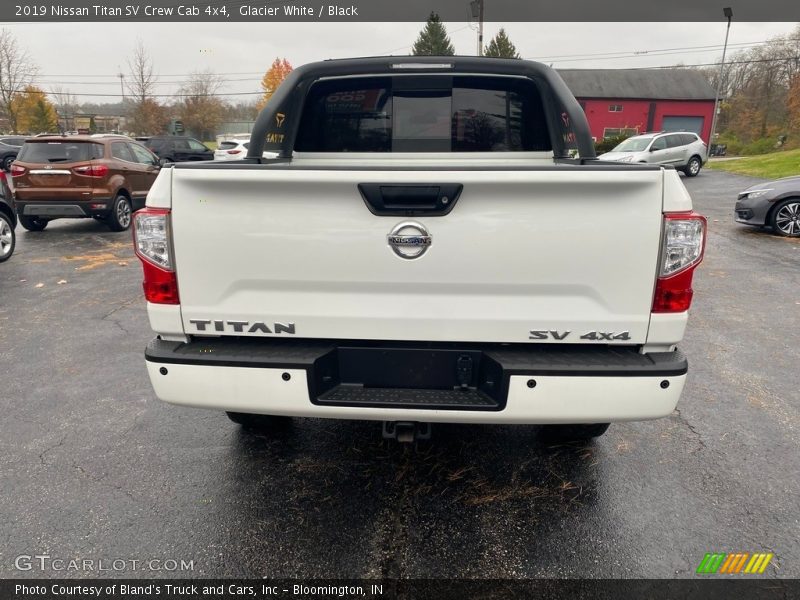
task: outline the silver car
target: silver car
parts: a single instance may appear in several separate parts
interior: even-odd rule
[[[698,175],[703,165],[707,162],[708,154],[707,146],[697,134],[688,132],[662,132],[635,136],[627,139],[618,145],[611,151],[598,156],[599,160],[672,165],[676,169],[682,171],[689,177],[694,177]]]

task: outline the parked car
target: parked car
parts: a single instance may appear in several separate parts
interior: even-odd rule
[[[753,226],[771,226],[774,232],[780,235],[790,237],[800,237],[800,176],[793,176],[755,185],[740,193],[735,206],[735,222]]]
[[[22,137],[2,137],[0,140],[0,164],[4,171],[9,171],[11,164],[16,158],[22,145],[24,144],[26,138]]]
[[[706,163],[708,158],[707,146],[697,134],[689,132],[661,132],[650,134],[646,134],[630,137],[618,145],[612,150],[599,156],[600,160],[670,165],[683,172],[689,177],[695,177]]]
[[[247,140],[237,139],[226,140],[220,142],[217,148],[214,152],[214,161],[229,161],[242,159],[246,157],[250,143],[248,138]],[[265,158],[276,158],[278,153],[265,151],[261,154]]]
[[[26,141],[11,169],[20,224],[30,231],[42,231],[50,220],[58,218],[93,218],[105,221],[112,231],[126,230],[130,225],[132,212],[144,206],[145,198],[159,171],[159,158],[142,145],[122,136],[93,137],[83,136],[37,138]]]
[[[249,139],[247,140],[228,140],[219,142],[217,148],[214,152],[214,161],[226,161],[237,160],[243,158],[247,155],[247,150],[249,147]]]
[[[15,229],[17,222],[17,218],[13,194],[8,184],[5,173],[0,172],[0,262],[4,262],[10,258],[15,248]]]
[[[153,136],[142,142],[160,158],[162,164],[169,163],[214,160],[214,152],[198,140],[185,136]]]

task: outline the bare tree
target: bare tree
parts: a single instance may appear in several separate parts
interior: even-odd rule
[[[128,60],[129,78],[126,85],[131,97],[128,127],[135,132],[141,134],[152,134],[161,132],[164,128],[166,117],[166,111],[155,99],[154,92],[157,81],[152,60],[142,40],[138,40],[132,57]]]
[[[181,115],[184,125],[197,136],[205,140],[211,139],[223,119],[225,112],[225,104],[218,94],[225,81],[221,76],[209,70],[192,72],[179,91],[181,98],[180,107]]]
[[[16,95],[24,90],[27,86],[31,85],[38,70],[26,50],[21,48],[12,32],[4,28],[0,32],[0,109],[8,119],[11,130],[16,133],[17,127],[17,116],[13,101]]]
[[[128,60],[128,64],[130,77],[126,84],[128,90],[132,97],[133,103],[142,104],[152,96],[157,82],[157,77],[154,72],[153,64],[148,52],[142,40],[138,39],[133,56]]]

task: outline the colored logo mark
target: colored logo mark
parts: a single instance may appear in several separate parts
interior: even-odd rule
[[[696,571],[697,574],[763,574],[774,556],[774,553],[706,553]]]

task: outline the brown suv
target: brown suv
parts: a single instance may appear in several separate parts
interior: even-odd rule
[[[132,212],[144,206],[146,195],[159,172],[159,159],[144,146],[125,136],[48,136],[27,139],[11,167],[19,222],[30,231],[42,231],[49,221],[56,218],[92,218],[105,221],[112,231],[124,231],[130,226]]]

